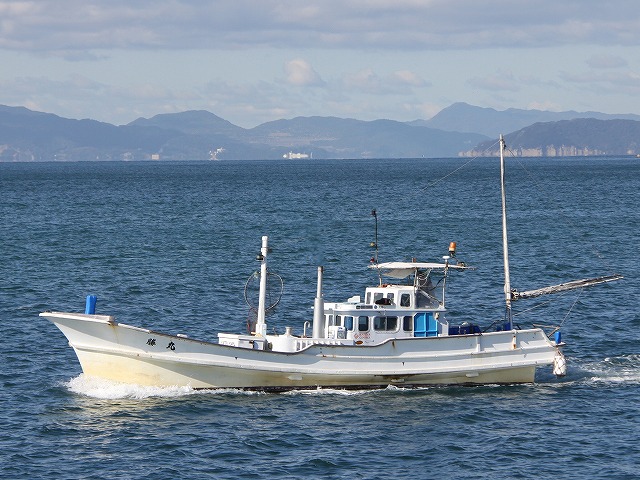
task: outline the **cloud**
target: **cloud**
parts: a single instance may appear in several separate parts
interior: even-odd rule
[[[511,72],[498,72],[500,73],[488,75],[483,77],[473,77],[468,80],[467,84],[474,88],[485,90],[505,92],[505,91],[516,92],[520,90],[520,83]]]
[[[433,103],[427,102],[423,102],[419,103],[403,103],[402,106],[403,111],[417,119],[430,119],[442,110],[441,106]]]
[[[241,126],[254,126],[271,119],[301,115],[346,115],[358,118],[401,118],[430,117],[439,109],[460,100],[494,106],[561,105],[574,109],[576,103],[597,110],[636,109],[640,83],[636,46],[640,45],[640,11],[632,1],[593,1],[522,0],[515,6],[510,0],[349,0],[217,0],[211,3],[200,0],[0,0],[0,52],[4,67],[0,75],[0,103],[27,105],[73,118],[92,117],[118,124],[164,112],[207,109]]]
[[[529,109],[548,111],[561,111],[561,106],[554,102],[548,100],[544,101],[538,101],[530,102],[527,106],[528,110]]]
[[[640,73],[629,71],[615,71],[595,72],[566,72],[561,74],[561,78],[574,86],[578,86],[601,95],[607,93],[620,93],[632,96],[640,95]]]
[[[81,75],[74,74],[60,80],[54,80],[43,76],[37,77],[22,77],[0,81],[0,89],[3,93],[3,103],[24,106],[38,111],[53,112],[66,118],[89,118],[121,124],[127,123],[140,116],[177,112],[196,108],[203,100],[202,94],[195,91],[177,91],[148,83],[127,86],[125,87],[96,81]],[[108,114],[108,118],[101,118],[100,112]]]
[[[343,81],[344,85],[347,89],[373,93],[382,93],[382,81],[378,75],[371,68],[367,68],[356,72],[344,75]]]
[[[627,61],[621,57],[613,55],[607,54],[602,54],[600,55],[594,55],[589,58],[586,62],[589,67],[597,69],[605,69],[625,67],[628,65]]]
[[[379,75],[371,68],[366,68],[355,72],[349,73],[344,75],[342,81],[344,88],[364,93],[378,95],[405,94],[409,92],[414,88],[428,87],[431,84],[415,73],[408,70],[401,70],[393,72],[383,76]]]
[[[411,71],[407,70],[394,71],[389,77],[390,82],[395,82],[400,85],[415,87],[426,87],[431,85],[431,83],[425,80],[415,73]]]
[[[313,68],[310,63],[302,59],[294,59],[285,63],[284,68],[286,76],[286,80],[288,84],[296,86],[319,86],[324,85],[324,83],[320,76]]]
[[[311,0],[304,2],[296,0],[218,0],[211,2],[196,0],[112,0],[108,2],[93,0],[44,0],[23,2],[0,0],[0,48],[33,51],[135,49],[176,49],[287,48],[407,49],[411,50],[510,47],[534,47],[582,44],[619,45],[639,45],[638,10],[634,2],[615,0],[608,2],[589,0],[578,2],[558,2],[554,0],[522,1],[516,9],[508,0],[459,0],[455,2],[444,0],[397,0],[393,2],[378,0]]]

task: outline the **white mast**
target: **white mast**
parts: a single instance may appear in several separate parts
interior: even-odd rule
[[[260,256],[258,257],[261,261],[260,282],[259,299],[257,321],[255,330],[256,334],[264,337],[266,335],[267,327],[265,320],[267,277],[267,266],[268,244],[268,236],[262,236],[262,247]]]
[[[502,133],[499,140],[500,146],[500,159],[501,181],[502,218],[503,255],[504,261],[504,289],[506,305],[506,313],[507,321],[510,328],[512,319],[511,312],[511,304],[512,296],[510,280],[510,275],[508,249],[507,225],[506,206],[505,173],[505,166],[504,155],[505,143]]]

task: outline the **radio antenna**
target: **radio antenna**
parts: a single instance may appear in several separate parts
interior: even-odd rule
[[[371,243],[370,246],[375,249],[375,253],[373,258],[371,259],[372,263],[378,264],[378,221],[376,208],[371,211],[371,216],[373,216],[375,220],[375,231],[374,242]]]

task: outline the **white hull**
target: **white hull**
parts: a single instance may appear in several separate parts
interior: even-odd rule
[[[229,346],[165,334],[117,323],[110,316],[52,312],[39,314],[54,323],[65,335],[74,349],[85,374],[122,382],[158,386],[188,386],[194,388],[231,388],[277,390],[324,387],[353,388],[383,388],[389,385],[412,387],[427,385],[462,384],[528,383],[534,381],[536,367],[553,364],[557,348],[540,329],[518,330],[426,338],[401,338],[374,345],[339,345],[317,344],[295,352],[278,352]],[[277,336],[268,335],[267,341],[277,340]]]

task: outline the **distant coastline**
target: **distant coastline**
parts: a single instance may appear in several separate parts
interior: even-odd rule
[[[500,111],[458,103],[443,110],[431,119],[406,122],[383,120],[365,121],[332,117],[299,117],[268,122],[249,129],[239,127],[207,111],[190,111],[138,119],[126,125],[118,126],[92,120],[67,119],[53,114],[33,111],[23,107],[0,106],[0,162],[65,161],[215,160],[359,158],[436,158],[493,156],[497,154],[496,139],[500,133],[504,133],[510,150],[518,156],[549,157],[608,155],[626,155],[635,156],[640,154],[640,116],[627,114],[617,116],[595,112],[552,112],[512,109]]]

